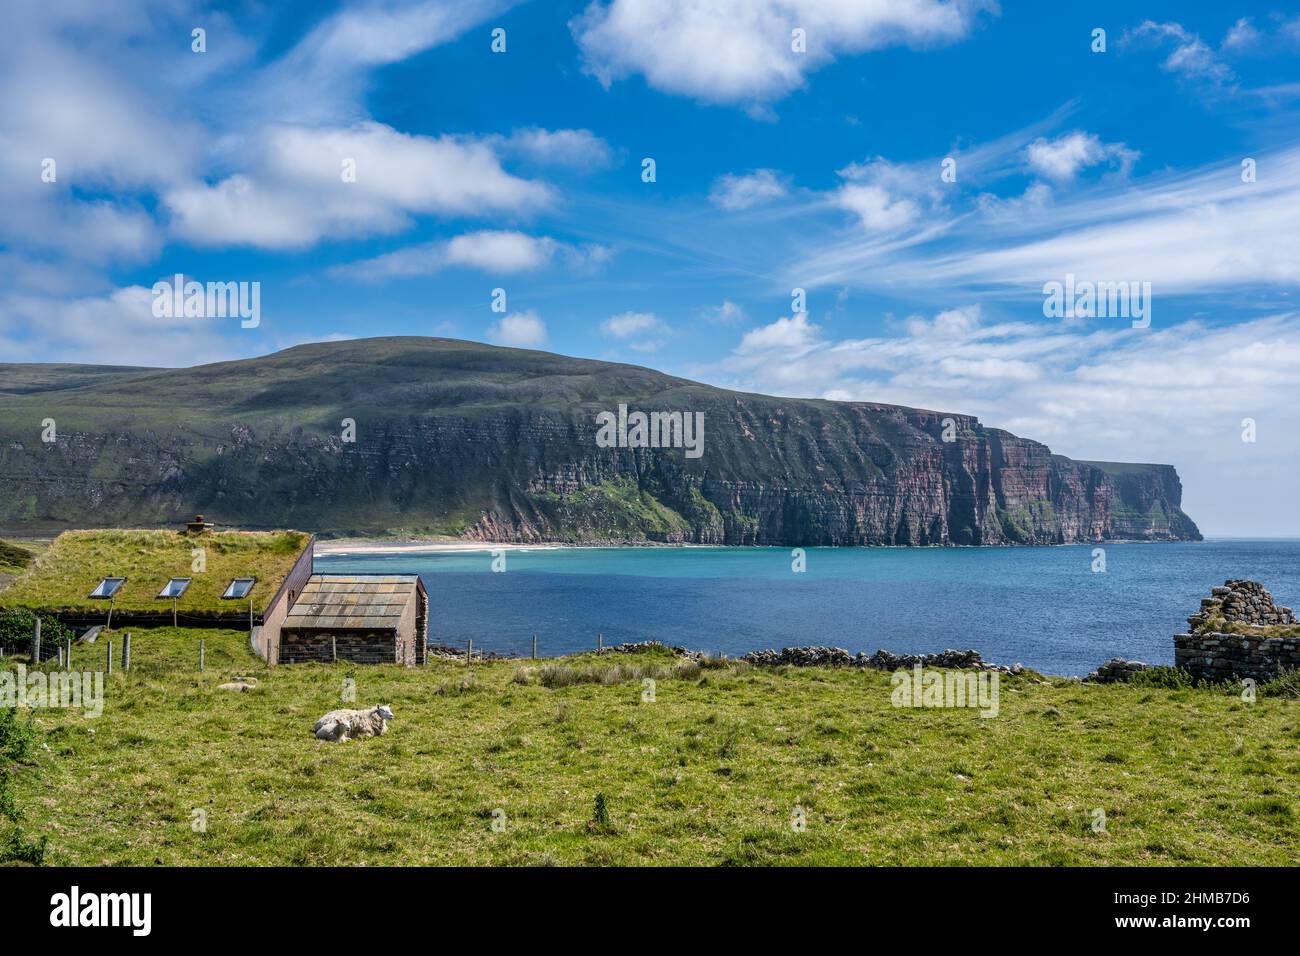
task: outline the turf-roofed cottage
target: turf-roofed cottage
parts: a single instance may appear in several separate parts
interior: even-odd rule
[[[248,629],[252,649],[269,663],[338,658],[363,662],[395,662],[413,665],[423,661],[429,602],[417,577],[381,578],[313,574],[315,536],[299,531],[218,531],[200,516],[182,531],[105,529],[66,531],[0,594],[0,609],[20,607],[50,613],[74,628],[108,627],[113,629],[163,627]],[[296,611],[291,653],[282,652],[284,626]],[[337,586],[344,590],[322,604],[316,600]],[[338,614],[317,613],[317,608],[336,607]],[[311,650],[324,645],[324,656]],[[298,607],[308,593],[312,601]]]

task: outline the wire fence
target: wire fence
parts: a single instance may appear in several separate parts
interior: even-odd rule
[[[97,625],[72,638],[33,634],[26,647],[11,647],[0,652],[0,664],[5,655],[30,666],[89,671],[203,672],[215,668],[225,671],[246,671],[270,666],[250,646],[251,635],[243,632],[194,630],[186,634],[174,634],[160,641],[147,629],[138,630],[133,640],[132,630],[107,630]],[[540,631],[479,639],[430,634],[421,661],[427,664],[442,661],[477,662],[496,659],[537,659],[585,653],[615,651],[623,642],[599,632],[586,639],[568,632],[560,638]],[[350,662],[343,652],[336,657],[338,663]]]

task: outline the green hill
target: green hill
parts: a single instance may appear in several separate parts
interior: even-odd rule
[[[1195,524],[1180,510],[1181,486],[1172,466],[1144,465],[1129,473],[1052,454],[1048,448],[958,414],[874,404],[779,398],[724,390],[638,367],[444,339],[379,338],[301,346],[260,358],[180,369],[111,371],[73,366],[3,366],[11,391],[0,391],[0,528],[47,531],[70,527],[171,525],[198,511],[221,524],[264,528],[299,527],[336,534],[407,532],[508,540],[605,541],[641,540],[735,544],[815,545],[1042,544],[1115,539],[1199,539]],[[705,421],[703,455],[693,459],[679,449],[598,447],[597,416],[622,404],[632,411],[702,413]],[[54,443],[40,440],[47,418],[58,426]],[[355,423],[355,441],[345,440],[345,421]]]

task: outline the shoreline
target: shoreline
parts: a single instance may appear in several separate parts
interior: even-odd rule
[[[740,545],[681,543],[648,541],[622,542],[500,542],[454,539],[341,538],[317,540],[314,552],[319,555],[381,555],[463,553],[502,551],[551,551],[571,549],[705,549],[738,550],[761,548],[783,550],[799,547],[809,550],[1006,550],[1038,548],[1079,547],[1143,544],[1201,543],[1186,541],[1154,541],[1133,539],[1041,545],[932,545],[926,546],[894,545]],[[1218,539],[1223,540],[1255,540],[1251,539]]]
[[[378,538],[366,539],[347,539],[317,540],[314,551],[319,555],[372,554],[466,553],[496,551],[548,551],[574,549],[706,548],[730,547],[723,545],[703,545],[691,543],[641,542],[578,543],[556,542],[525,543],[460,540],[416,539],[403,541]]]

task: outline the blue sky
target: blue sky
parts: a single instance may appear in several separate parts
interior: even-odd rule
[[[204,4],[178,0],[17,2],[0,82],[0,202],[0,356],[8,360],[181,365],[255,355],[311,340],[383,334],[444,335],[642,364],[725,386],[778,394],[890,402],[971,413],[1077,458],[1172,462],[1184,476],[1187,509],[1209,534],[1299,535],[1296,386],[1300,383],[1300,10],[1286,4],[881,2],[600,0],[576,3],[381,2]],[[262,323],[153,317],[151,286],[178,273],[197,280],[260,282]],[[1066,276],[1152,284],[1150,328],[1115,318],[1045,318],[1043,284]],[[492,312],[492,289],[506,289],[507,313]],[[793,288],[806,289],[807,312],[792,311]],[[205,30],[206,51],[191,50],[193,28]],[[1241,441],[1245,418],[1256,421],[1256,442]],[[1255,160],[1256,180],[1243,183],[1242,160]],[[955,183],[940,178],[944,159],[955,160]],[[1105,29],[1106,51],[1092,51],[1094,29]],[[58,177],[42,182],[42,162],[53,158]],[[642,181],[645,158],[654,158],[656,181]],[[505,31],[505,53],[491,50],[496,28]],[[805,31],[805,51],[791,49],[794,29]]]

